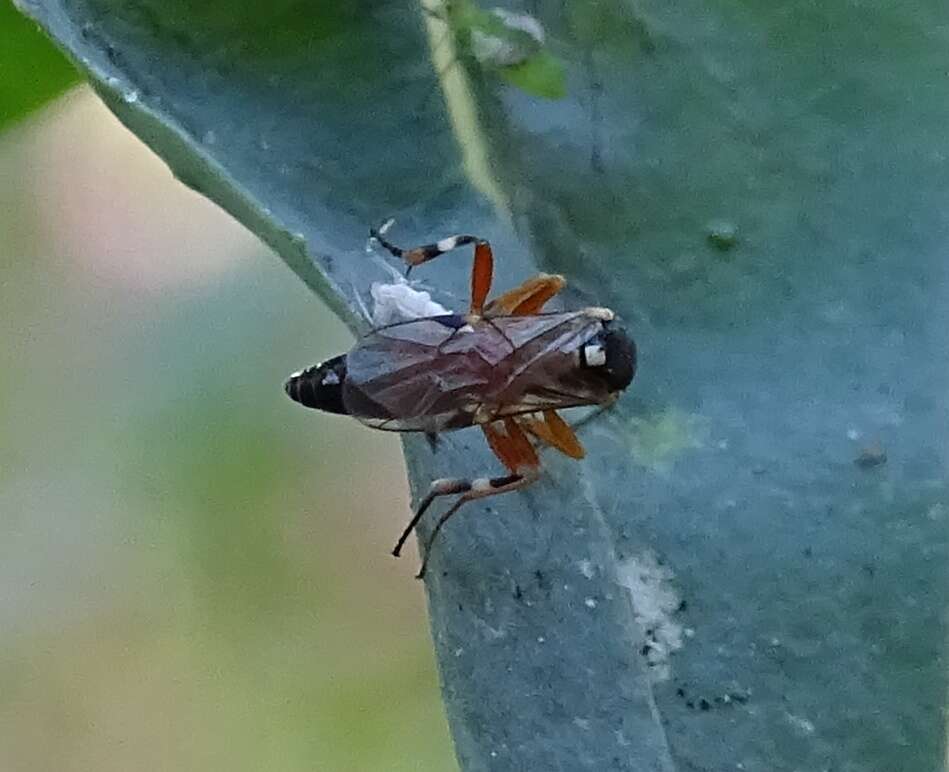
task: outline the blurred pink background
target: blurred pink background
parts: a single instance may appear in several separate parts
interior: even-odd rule
[[[351,341],[343,327],[273,254],[226,214],[173,179],[168,169],[121,126],[87,89],[79,88],[0,136],[0,327],[0,769],[7,770],[323,770],[446,770],[455,768],[438,693],[414,549],[397,562],[387,553],[409,514],[409,503],[398,439],[339,418],[304,410],[287,399],[281,386],[287,373],[346,349]]]

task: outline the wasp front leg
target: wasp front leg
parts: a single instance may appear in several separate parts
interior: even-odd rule
[[[545,410],[540,418],[530,414],[519,416],[515,419],[525,431],[543,443],[556,449],[568,457],[579,460],[585,457],[585,451],[574,430],[555,410]]]
[[[406,275],[416,266],[429,261],[445,253],[469,244],[474,244],[474,261],[472,270],[470,315],[481,316],[491,287],[493,276],[493,252],[487,240],[471,235],[455,235],[444,238],[435,243],[407,249],[403,249],[386,240],[378,230],[374,228],[370,230],[370,236],[377,241],[388,251],[405,262],[407,266]]]

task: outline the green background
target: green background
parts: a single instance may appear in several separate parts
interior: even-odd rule
[[[351,336],[312,294],[239,224],[186,189],[82,87],[26,116],[79,78],[31,23],[5,2],[0,4],[0,222],[0,618],[0,767],[7,770],[235,769],[442,770],[454,767],[437,686],[413,549],[401,563],[387,554],[403,520],[390,518],[391,501],[408,502],[398,442],[346,422],[303,412],[286,398],[281,385],[287,373],[349,347]],[[367,490],[367,475],[381,484]]]

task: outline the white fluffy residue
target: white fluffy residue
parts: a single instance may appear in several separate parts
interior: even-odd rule
[[[650,550],[622,561],[618,566],[619,582],[629,590],[632,602],[634,616],[644,633],[643,653],[655,679],[659,681],[667,680],[671,675],[670,655],[683,647],[683,627],[673,618],[681,604],[681,599],[672,584],[673,574],[669,568],[659,563],[655,555]]]
[[[433,300],[428,292],[416,290],[406,282],[394,283],[376,283],[371,284],[370,293],[373,300],[372,323],[377,327],[409,320],[440,315],[445,315],[450,313],[445,307]]]

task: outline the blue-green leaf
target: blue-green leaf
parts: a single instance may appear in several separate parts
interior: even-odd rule
[[[464,29],[497,32],[483,9],[467,4],[458,20],[402,4],[218,3],[20,0],[86,73],[107,104],[188,183],[220,203],[270,244],[305,281],[358,327],[356,294],[387,275],[363,250],[367,226],[393,215],[392,238],[409,245],[461,230],[489,237],[497,248],[497,286],[507,288],[537,269],[564,273],[573,287],[564,302],[610,305],[622,315],[639,343],[642,368],[628,396],[580,430],[589,455],[582,465],[545,455],[546,477],[532,489],[470,506],[446,528],[432,561],[427,590],[450,723],[463,769],[669,770],[936,769],[944,763],[949,482],[946,267],[949,138],[947,8],[923,3],[624,3],[599,0],[521,7],[545,30],[542,46],[519,37],[522,62],[485,64],[465,51]],[[498,470],[476,431],[448,434],[435,451],[411,438],[405,444],[415,494],[433,478]],[[444,304],[463,309],[468,261],[461,255],[418,270]],[[561,61],[568,89],[553,74],[508,86],[506,70],[547,53]]]
[[[56,96],[78,79],[78,75],[63,56],[36,27],[34,23],[20,15],[7,0],[0,0],[0,129]]]

